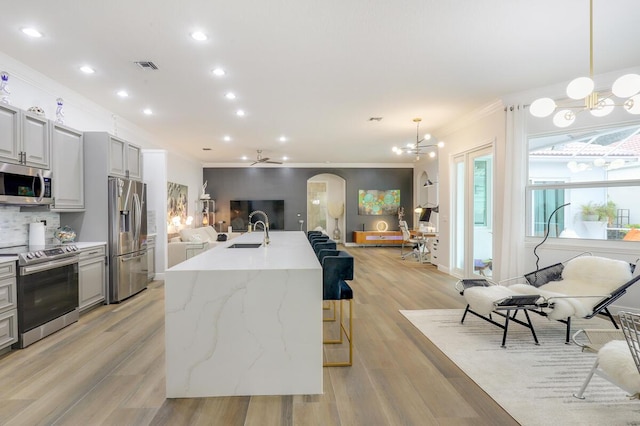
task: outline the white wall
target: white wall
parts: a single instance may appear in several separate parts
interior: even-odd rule
[[[201,163],[169,148],[160,146],[152,134],[117,116],[112,112],[72,90],[47,77],[46,70],[35,70],[0,52],[0,70],[10,73],[8,87],[11,92],[10,99],[12,105],[25,110],[32,106],[38,106],[44,109],[48,119],[55,120],[56,98],[64,98],[64,124],[81,131],[105,131],[118,136],[147,150],[159,150],[166,149],[168,153],[166,161],[166,174],[162,178],[163,172],[155,168],[160,165],[154,160],[144,164],[154,164],[153,170],[144,170],[143,180],[148,183],[148,191],[157,194],[164,194],[164,212],[157,212],[156,223],[158,228],[164,226],[166,219],[166,184],[167,180],[189,186],[189,214],[194,213],[195,203],[201,190],[203,176]],[[166,228],[164,238],[157,238],[156,253],[166,252]],[[166,255],[161,265],[156,265],[157,272],[162,273],[166,264]],[[155,210],[161,209],[159,204],[154,206]],[[90,181],[84,188],[90,188]]]

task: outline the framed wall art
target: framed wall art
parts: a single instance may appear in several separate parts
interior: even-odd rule
[[[358,215],[396,215],[400,206],[400,192],[399,188],[394,190],[358,190]]]
[[[180,218],[180,222],[184,224],[187,218],[188,196],[188,186],[171,182],[167,182],[167,220],[170,221],[176,216]]]

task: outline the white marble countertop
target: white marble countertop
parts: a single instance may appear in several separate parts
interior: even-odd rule
[[[15,262],[19,259],[18,258],[17,256],[0,256],[0,263]]]
[[[231,245],[241,243],[263,243],[264,232],[258,231],[257,232],[245,233],[236,238],[220,243],[215,247],[193,257],[172,267],[167,271],[182,271],[235,270],[268,270],[299,269],[320,269],[321,266],[304,232],[300,231],[273,231],[269,233],[270,241],[269,245],[256,248],[227,248]]]

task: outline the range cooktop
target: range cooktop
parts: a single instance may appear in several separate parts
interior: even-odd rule
[[[72,256],[78,253],[78,247],[69,243],[64,245],[31,246],[25,245],[13,246],[0,248],[0,256],[18,256],[18,265],[26,265],[55,260]]]

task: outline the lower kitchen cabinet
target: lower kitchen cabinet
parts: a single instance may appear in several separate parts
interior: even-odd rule
[[[80,250],[79,271],[79,310],[82,311],[99,303],[103,303],[106,298],[106,266],[105,262],[106,256],[106,245],[101,245]]]
[[[16,263],[14,259],[10,261],[0,263],[0,353],[17,341],[18,333],[17,325],[16,294]]]

